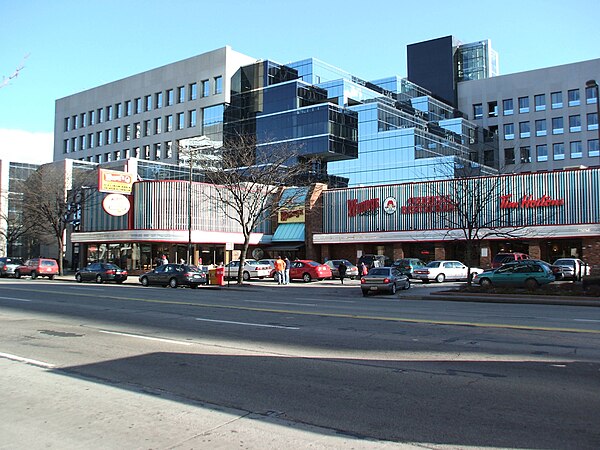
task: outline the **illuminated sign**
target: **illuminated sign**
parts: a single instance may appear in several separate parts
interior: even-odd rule
[[[348,214],[349,217],[354,217],[358,215],[375,215],[379,213],[380,202],[380,198],[374,198],[360,202],[359,203],[357,199],[347,200]]]
[[[98,191],[108,193],[131,194],[132,189],[132,185],[134,181],[134,175],[127,172],[107,170],[105,169],[99,169],[98,186]]]
[[[401,209],[402,214],[430,213],[447,212],[456,210],[456,206],[451,196],[447,195],[435,196],[413,197],[407,199],[406,206],[402,206]]]
[[[544,194],[542,197],[537,199],[530,195],[524,195],[520,201],[511,201],[512,194],[500,196],[500,208],[503,209],[534,208],[558,206],[564,206],[564,199],[554,199]]]
[[[395,198],[393,197],[389,197],[384,200],[383,207],[384,211],[388,214],[393,214],[396,212],[397,208],[397,202]]]
[[[305,211],[304,207],[300,207],[291,209],[283,208],[278,212],[278,223],[305,223]]]
[[[112,216],[119,217],[125,215],[129,211],[130,207],[130,203],[128,199],[125,195],[119,194],[109,194],[102,200],[102,205],[105,212]]]

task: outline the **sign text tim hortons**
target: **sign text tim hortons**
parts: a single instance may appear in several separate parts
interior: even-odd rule
[[[380,198],[374,198],[359,202],[357,199],[347,200],[348,216],[350,217],[354,217],[358,215],[375,215],[379,213],[380,202]]]
[[[541,198],[535,198],[531,195],[524,195],[520,201],[512,201],[511,199],[512,195],[511,194],[500,196],[500,208],[503,209],[532,208],[559,206],[564,206],[564,199],[554,199],[544,194]]]
[[[409,214],[441,212],[445,212],[454,211],[456,208],[451,196],[447,195],[442,195],[440,196],[434,196],[412,197],[407,199],[406,206],[402,206],[401,209],[402,214]]]

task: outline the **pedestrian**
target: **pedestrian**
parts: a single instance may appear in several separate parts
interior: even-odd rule
[[[285,263],[281,257],[282,256],[278,256],[277,260],[275,262],[276,277],[279,285],[283,284],[284,282]]]
[[[186,262],[185,259],[181,258],[179,261],[179,264],[183,265]]]
[[[368,274],[368,269],[364,262],[361,262],[361,275],[363,275],[364,276]]]
[[[344,284],[344,279],[346,274],[347,268],[347,267],[343,261],[341,261],[338,266],[338,271],[341,282],[341,284]]]
[[[285,264],[284,273],[284,284],[289,284],[290,280],[290,272],[291,262],[287,256],[286,256],[284,260]]]
[[[165,254],[163,254],[161,258],[161,265],[165,265],[169,263],[169,262]]]

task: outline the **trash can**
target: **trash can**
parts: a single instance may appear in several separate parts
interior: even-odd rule
[[[220,286],[224,286],[225,284],[225,268],[223,267],[217,267],[215,270],[215,284]]]
[[[208,284],[211,285],[217,285],[217,278],[216,273],[217,269],[215,268],[209,268],[208,271]]]

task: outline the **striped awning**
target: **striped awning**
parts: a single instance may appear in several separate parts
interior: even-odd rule
[[[272,240],[273,243],[280,242],[304,242],[305,238],[305,223],[291,223],[289,224],[280,224],[275,231]]]

